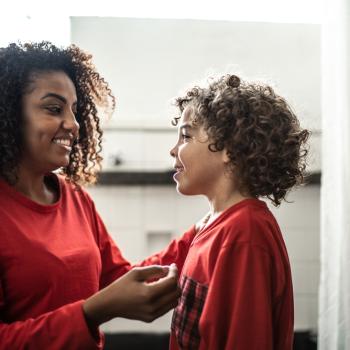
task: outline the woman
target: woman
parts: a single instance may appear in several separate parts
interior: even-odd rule
[[[96,71],[90,57],[74,45],[61,50],[48,42],[38,44],[10,45],[0,50],[0,289],[0,349],[98,349],[103,347],[103,338],[97,329],[99,325],[115,317],[123,317],[150,322],[175,306],[178,298],[177,275],[176,267],[153,266],[132,269],[108,235],[90,197],[80,186],[95,182],[101,159],[100,153],[102,132],[100,128],[97,107],[102,107],[108,114],[114,109],[114,98],[106,82]],[[170,264],[179,250],[172,252],[171,245],[165,255],[152,257],[142,264]],[[193,230],[182,238],[183,252],[187,249],[194,235]]]

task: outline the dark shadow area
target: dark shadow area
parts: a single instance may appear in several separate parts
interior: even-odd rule
[[[105,350],[167,350],[169,345],[169,333],[117,333],[109,334],[105,334],[106,339]],[[294,345],[293,350],[316,350],[317,346],[316,337],[310,332],[304,331],[306,332],[296,332],[294,336]]]
[[[104,350],[167,350],[169,347],[169,333],[118,333],[108,334],[108,333],[104,335],[106,340]]]
[[[304,331],[306,332],[296,332],[294,335],[294,345],[293,350],[316,350],[317,348],[317,339],[315,334],[308,331]]]

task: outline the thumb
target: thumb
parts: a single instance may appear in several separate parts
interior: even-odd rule
[[[175,263],[173,263],[169,266],[169,270],[168,275],[170,277],[175,277],[177,280],[178,274],[178,269]]]
[[[150,280],[153,280],[161,278],[167,275],[169,268],[168,266],[152,265],[153,266],[135,268],[134,270],[137,270],[137,280],[141,281],[142,282],[146,282]]]

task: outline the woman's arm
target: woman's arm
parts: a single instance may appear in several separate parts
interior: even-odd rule
[[[177,285],[177,267],[174,265],[169,267],[154,266],[135,268],[130,271],[107,287],[86,300],[83,307],[87,320],[91,321],[90,325],[98,326],[103,323],[108,321],[113,318],[120,317],[140,320],[146,322],[150,322],[167,312],[176,306],[180,291]],[[154,282],[148,282],[151,280],[157,280]]]
[[[175,306],[180,293],[177,284],[177,270],[175,266],[168,267],[152,266],[151,267],[134,269],[129,272],[106,288],[98,292],[86,300],[81,300],[61,307],[57,309],[34,318],[8,323],[0,321],[0,350],[10,349],[27,350],[47,349],[54,350],[63,349],[67,350],[86,349],[102,349],[103,343],[98,329],[99,325],[115,317],[121,317],[135,319],[149,322],[162,315]],[[0,319],[2,319],[1,309],[7,306],[0,289]],[[155,282],[147,281],[161,278]]]

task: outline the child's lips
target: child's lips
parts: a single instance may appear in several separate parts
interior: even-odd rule
[[[174,168],[177,173],[183,171],[184,168],[182,167],[184,166],[176,165],[175,164]]]
[[[176,177],[185,169],[181,166],[175,165],[174,168],[176,172],[175,173],[173,176],[174,180],[176,180]]]

